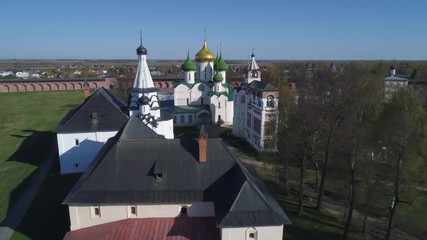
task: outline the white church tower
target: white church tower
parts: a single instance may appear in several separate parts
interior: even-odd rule
[[[251,55],[251,60],[246,70],[245,71],[244,79],[244,83],[248,84],[252,82],[253,81],[261,81],[261,70],[255,60],[255,57],[254,50]]]
[[[129,114],[130,116],[134,115],[141,119],[145,124],[151,128],[157,133],[166,137],[164,138],[172,139],[174,138],[173,127],[173,117],[166,117],[162,116],[159,103],[158,94],[157,96],[158,89],[154,87],[154,84],[148,66],[146,58],[147,56],[147,49],[142,44],[142,36],[140,46],[136,49],[138,57],[138,67],[133,86],[131,90],[129,102]]]

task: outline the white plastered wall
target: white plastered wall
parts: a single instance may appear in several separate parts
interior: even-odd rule
[[[79,229],[102,224],[132,218],[173,218],[179,216],[182,207],[187,207],[187,215],[190,217],[211,217],[215,216],[214,206],[212,202],[201,202],[199,203],[176,204],[154,205],[129,205],[107,206],[69,206],[70,222],[71,224],[70,229],[71,231]],[[100,207],[100,216],[94,216],[94,207]],[[130,211],[130,207],[136,207],[136,215],[131,216]]]
[[[252,240],[255,238],[252,238],[252,239],[248,237],[249,232],[255,232],[256,240],[282,240],[283,230],[283,225],[279,226],[274,226],[252,227],[230,228],[222,228],[221,231],[221,240]]]
[[[67,134],[59,133],[57,135],[58,150],[60,161],[60,166],[61,174],[68,173],[83,172],[87,167],[99,151],[105,142],[111,137],[115,135],[118,131],[110,131],[108,132],[100,132],[78,133],[65,133]]]

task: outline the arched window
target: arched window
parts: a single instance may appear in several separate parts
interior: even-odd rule
[[[272,95],[269,95],[267,98],[267,107],[275,107],[274,98]]]
[[[181,115],[180,120],[181,124],[184,124],[185,123],[185,119],[184,115]]]
[[[240,97],[240,102],[243,103],[245,102],[245,96],[243,95],[241,96]]]
[[[256,229],[252,227],[253,228],[248,228],[246,231],[246,240],[256,240],[257,238],[257,229]]]

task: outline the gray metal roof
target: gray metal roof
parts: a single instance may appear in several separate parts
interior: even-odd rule
[[[131,116],[125,126],[122,127],[122,128],[117,135],[119,135],[121,140],[122,139],[164,139],[164,136],[158,134],[139,119],[135,116]]]
[[[169,113],[173,114],[192,113],[197,113],[203,110],[211,111],[209,105],[183,105],[181,106],[175,106],[165,107],[161,109]]]
[[[69,112],[60,122],[54,132],[61,133],[93,132],[102,131],[117,131],[125,124],[128,118],[126,105],[103,88],[100,88],[88,98],[77,108]]]
[[[258,90],[269,91],[277,91],[278,89],[274,86],[266,82],[258,81],[252,81],[249,85],[250,88],[253,88]]]
[[[409,81],[409,79],[407,78],[402,77],[394,75],[393,76],[389,76],[384,78],[385,81]]]
[[[139,139],[126,137],[127,132],[138,126],[138,122],[132,117],[123,129],[113,138],[109,139],[100,152],[65,199],[63,204],[76,205],[108,205],[131,204],[155,204],[201,202],[214,202],[217,225],[221,227],[256,226],[291,224],[286,215],[259,178],[232,155],[220,139],[208,139],[207,148],[207,160],[205,164],[198,162],[199,151],[197,139]]]

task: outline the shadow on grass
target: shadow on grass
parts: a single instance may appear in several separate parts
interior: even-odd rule
[[[69,222],[68,208],[66,205],[62,205],[62,202],[70,191],[81,175],[82,174],[74,174],[64,175],[50,174],[42,184],[33,202],[16,230],[20,234],[14,234],[12,239],[26,239],[19,235],[24,235],[32,239],[62,239],[67,231],[69,231],[70,221]]]
[[[23,134],[21,135],[14,134],[10,134],[10,136],[18,138],[25,138],[21,143],[17,150],[6,160],[8,161],[13,161],[30,164],[37,166],[39,166],[41,163],[47,156],[52,146],[56,146],[56,141],[55,134],[51,131],[22,130]],[[30,136],[26,136],[29,132]]]
[[[68,214],[66,206],[62,206],[62,202],[66,195],[77,180],[78,176],[71,175],[67,176],[62,176],[56,175],[59,169],[58,156],[56,144],[56,135],[50,131],[22,130],[22,134],[11,134],[11,137],[24,138],[17,150],[6,160],[37,166],[37,170],[24,179],[10,194],[8,207],[6,217],[0,224],[2,227],[6,227],[15,231],[11,239],[61,239],[69,228],[68,218]],[[26,136],[29,132],[30,136]]]

